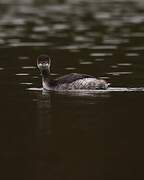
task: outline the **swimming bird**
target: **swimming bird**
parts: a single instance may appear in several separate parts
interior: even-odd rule
[[[68,74],[55,79],[52,79],[50,74],[51,60],[49,56],[47,55],[40,55],[37,59],[37,66],[40,71],[42,78],[42,85],[44,90],[60,91],[79,90],[92,90],[107,89],[109,85],[105,80],[95,78],[94,76],[89,75],[85,74],[73,73]]]

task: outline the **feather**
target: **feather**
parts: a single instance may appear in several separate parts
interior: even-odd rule
[[[77,80],[87,78],[96,78],[90,75],[85,74],[71,73],[72,74],[68,74],[58,78],[54,80],[54,84],[58,84],[71,83]]]

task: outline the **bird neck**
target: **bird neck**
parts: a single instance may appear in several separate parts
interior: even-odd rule
[[[42,69],[41,72],[42,77],[44,77],[45,78],[50,76],[50,72],[46,69]]]
[[[49,73],[44,75],[43,73],[42,76],[42,82],[50,82],[51,77]]]
[[[51,78],[50,80],[50,75],[46,76],[42,76],[42,85],[44,89],[50,89],[50,84]]]
[[[49,75],[50,76],[42,77],[42,84],[45,89],[49,89],[50,91],[50,89],[55,87],[57,85],[57,81],[54,79]]]

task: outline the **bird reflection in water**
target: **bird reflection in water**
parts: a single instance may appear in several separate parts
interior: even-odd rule
[[[48,94],[41,92],[43,93],[39,92],[37,96],[37,100],[38,116],[38,133],[40,136],[46,134],[50,134],[51,132],[51,95],[50,93],[46,93]]]
[[[108,98],[110,97],[110,93],[105,91],[98,91],[94,92],[86,91],[69,91],[53,92],[43,91],[37,93],[37,99],[38,117],[38,127],[39,135],[50,135],[52,132],[52,120],[55,110],[56,112],[62,109],[64,110],[65,105],[69,106],[72,108],[77,104],[85,105],[90,104],[97,102],[97,97],[98,99]]]

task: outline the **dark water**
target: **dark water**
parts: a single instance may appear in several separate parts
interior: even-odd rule
[[[34,179],[43,180],[78,180],[109,179],[135,179],[142,178],[143,174],[143,143],[144,133],[143,134],[144,81],[144,11],[141,7],[134,3],[87,3],[51,5],[46,4],[38,6],[14,5],[0,4],[0,116],[0,156],[1,168],[0,179],[25,179],[30,180]],[[98,77],[102,77],[111,83],[112,89],[108,92],[95,93],[61,94],[51,93],[43,94],[41,90],[41,79],[38,71],[36,68],[36,56],[47,53],[52,57],[52,66],[53,76],[58,76],[72,72],[78,72],[90,74]]]

